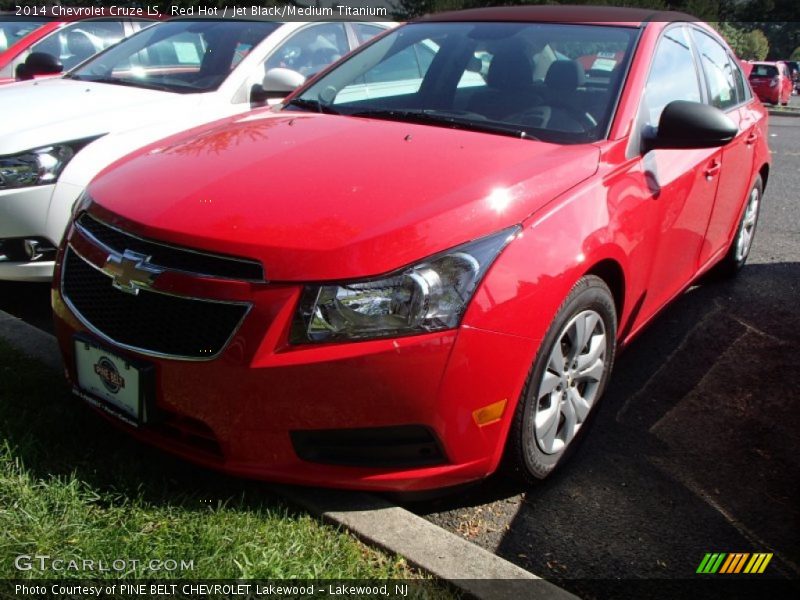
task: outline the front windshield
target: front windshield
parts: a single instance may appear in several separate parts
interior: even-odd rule
[[[542,23],[415,23],[399,28],[345,61],[288,105],[288,109],[313,110],[361,117],[411,121],[426,124],[534,138],[557,143],[586,143],[605,137],[638,32],[636,28]]]
[[[45,25],[46,21],[22,21],[18,20],[4,21],[0,20],[0,53],[6,50],[12,45],[30,33]]]
[[[239,21],[191,21],[182,20],[158,24],[143,31],[95,57],[67,75],[68,78],[186,93],[206,92],[217,89],[236,66],[251,50],[280,25],[273,22]]]

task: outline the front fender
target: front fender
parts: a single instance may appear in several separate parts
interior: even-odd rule
[[[464,319],[467,326],[519,336],[540,341],[570,290],[579,279],[601,263],[612,261],[619,267],[625,282],[629,264],[629,252],[643,240],[633,232],[629,211],[614,200],[613,189],[606,189],[598,179],[572,190],[523,223],[522,230],[500,255],[477,290]]]

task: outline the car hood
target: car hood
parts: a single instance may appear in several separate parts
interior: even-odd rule
[[[431,126],[334,115],[271,113],[265,111],[229,119],[176,136],[140,150],[103,171],[88,188],[98,216],[139,235],[203,250],[259,259],[271,281],[328,280],[382,274],[454,246],[517,224],[561,193],[597,172],[599,149],[593,145],[562,146],[525,139]]]
[[[186,95],[119,85],[85,82],[56,78],[3,85],[0,95],[0,114],[5,116],[0,122],[0,155],[12,154],[58,142],[77,140],[123,130],[182,114],[198,101],[197,95]]]

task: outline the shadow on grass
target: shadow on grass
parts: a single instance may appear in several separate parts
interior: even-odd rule
[[[0,339],[0,453],[4,452],[2,442],[7,443],[12,459],[37,479],[63,478],[72,475],[100,494],[103,502],[112,503],[137,498],[151,504],[177,506],[187,509],[203,510],[223,504],[243,509],[286,507],[259,482],[233,478],[198,467],[140,443],[112,427],[79,399],[72,395],[60,373],[54,373],[36,361],[23,356],[11,349]]]

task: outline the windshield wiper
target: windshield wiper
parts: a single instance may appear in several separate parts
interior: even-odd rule
[[[305,110],[328,114],[340,114],[339,112],[333,109],[328,105],[324,104],[318,100],[314,100],[302,98],[296,98],[283,105],[286,107],[293,106]]]
[[[498,134],[524,139],[539,140],[526,131],[514,126],[496,122],[471,120],[455,115],[449,114],[445,111],[423,110],[369,109],[346,114],[350,116],[412,122],[423,124],[428,124],[466,130]]]

